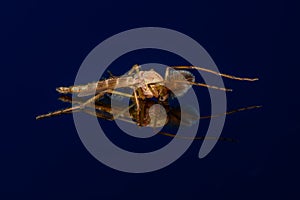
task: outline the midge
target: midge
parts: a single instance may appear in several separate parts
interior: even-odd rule
[[[83,109],[89,104],[93,103],[107,93],[110,94],[115,94],[131,98],[135,102],[137,110],[140,110],[140,105],[139,100],[142,99],[156,98],[160,101],[165,101],[169,98],[171,91],[178,96],[184,95],[192,85],[215,89],[225,91],[233,91],[230,89],[195,82],[195,78],[193,74],[185,69],[193,69],[202,71],[220,76],[231,79],[243,81],[255,81],[259,78],[242,78],[220,73],[204,68],[193,66],[177,66],[167,67],[163,78],[160,74],[153,70],[143,71],[139,65],[135,65],[124,75],[119,77],[113,76],[108,79],[84,85],[78,85],[67,87],[59,87],[55,90],[62,94],[77,94],[78,97],[93,96],[80,105],[38,116],[35,118],[39,119],[76,111]],[[131,94],[121,92],[114,90],[116,88],[131,88],[133,91],[133,95]]]

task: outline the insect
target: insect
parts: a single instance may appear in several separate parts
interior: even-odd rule
[[[121,106],[114,108],[118,114],[117,119],[126,122],[126,123],[137,124],[140,126],[147,127],[156,128],[165,126],[169,126],[173,128],[178,127],[180,124],[187,127],[191,126],[197,121],[203,119],[208,119],[220,116],[221,115],[227,115],[246,110],[255,109],[261,106],[251,106],[238,109],[216,115],[201,116],[191,107],[185,105],[181,108],[177,106],[170,106],[168,102],[159,102],[159,106],[155,107],[157,102],[151,99],[140,100],[140,111],[134,109],[133,104],[129,106],[129,112],[123,112],[125,109]],[[111,106],[106,100],[102,101],[96,101],[94,107],[89,103],[84,109],[79,110],[89,115],[97,117],[97,118],[112,121],[116,119],[112,111]],[[61,101],[80,105],[85,102],[80,98],[73,98],[73,99],[69,96],[64,95],[59,98]],[[231,138],[223,137],[217,138],[211,137],[205,139],[214,139],[231,142],[235,142],[238,140]],[[186,136],[181,138],[183,139],[203,140],[205,137],[203,136],[191,137]],[[157,133],[163,135],[170,137],[175,137],[176,134],[160,131]],[[91,112],[93,108],[95,108],[95,112]],[[166,115],[162,114],[165,110]]]
[[[86,84],[87,85],[78,85],[67,87],[59,87],[55,90],[62,94],[75,94],[79,97],[93,96],[78,105],[65,109],[37,116],[36,119],[40,119],[77,111],[81,110],[88,106],[89,104],[94,103],[106,94],[114,94],[131,98],[135,103],[135,109],[140,112],[141,106],[140,101],[148,99],[155,98],[161,102],[165,102],[170,96],[171,92],[175,92],[177,96],[182,96],[187,92],[192,85],[226,91],[233,91],[230,89],[195,82],[195,76],[190,72],[185,69],[192,69],[202,71],[223,77],[236,80],[245,81],[255,81],[259,78],[243,78],[225,74],[223,74],[204,68],[193,66],[179,66],[167,67],[166,69],[164,79],[160,74],[153,70],[142,70],[140,65],[135,65],[124,75],[119,77],[113,76],[108,79]],[[116,88],[130,88],[133,90],[133,94],[124,93],[114,90]]]

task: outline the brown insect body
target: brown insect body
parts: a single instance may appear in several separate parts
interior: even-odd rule
[[[148,99],[153,97],[158,98],[159,101],[166,101],[168,98],[171,90],[177,96],[181,96],[187,92],[192,85],[226,91],[233,91],[230,89],[222,88],[215,86],[195,82],[195,78],[192,73],[182,69],[194,69],[232,79],[244,81],[252,81],[259,80],[256,78],[242,78],[224,74],[199,67],[191,66],[175,66],[166,68],[165,77],[163,78],[160,74],[153,70],[144,71],[140,70],[140,66],[134,65],[128,73],[119,77],[114,77],[104,80],[83,85],[79,85],[67,87],[60,87],[56,89],[59,93],[65,94],[72,93],[77,94],[78,97],[93,95],[92,97],[81,104],[77,106],[39,116],[36,118],[38,119],[75,111],[82,109],[89,104],[94,102],[106,93],[115,94],[135,99],[136,109],[140,111],[139,99]],[[133,89],[133,95],[113,90],[117,88],[129,88]],[[174,70],[179,69],[181,70]]]
[[[184,94],[191,86],[184,82],[188,81],[193,83],[195,79],[191,73],[185,70],[169,70],[164,79],[160,74],[153,70],[149,70],[147,71],[138,71],[137,73],[130,75],[123,75],[125,76],[111,78],[104,80],[83,85],[72,86],[68,87],[60,87],[56,89],[59,93],[65,94],[72,93],[76,94],[80,97],[86,96],[93,95],[96,90],[96,93],[110,89],[115,89],[120,88],[129,87],[138,92],[138,98],[142,99],[156,97],[154,98],[159,98],[160,101],[164,101],[168,98],[168,94],[170,90],[175,91],[180,96]],[[181,82],[175,82],[177,81],[183,81]]]
[[[66,94],[73,93],[80,97],[92,95],[96,92],[100,92],[108,89],[112,89],[117,88],[126,87],[130,86],[133,82],[133,77],[130,76],[126,77],[116,78],[116,77],[96,82],[90,83],[83,85],[79,85],[67,87],[60,87],[56,89],[59,93]]]

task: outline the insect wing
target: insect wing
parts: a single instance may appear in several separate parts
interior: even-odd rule
[[[195,78],[193,74],[188,71],[182,70],[175,70],[171,68],[170,68],[168,76],[166,78],[166,87],[167,87],[177,96],[181,96],[183,95],[190,89],[191,85],[189,82],[194,82]]]

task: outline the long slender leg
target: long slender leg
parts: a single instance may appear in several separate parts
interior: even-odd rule
[[[243,81],[255,81],[259,79],[257,78],[243,78],[230,75],[220,73],[215,71],[200,67],[194,66],[172,66],[172,68],[177,69],[194,69],[207,72],[210,73],[220,76],[225,77],[231,79]]]
[[[109,89],[110,90],[105,90],[100,92],[86,101],[80,105],[80,108],[83,108],[87,105],[93,103],[98,99],[103,96],[103,95],[109,91],[111,90]]]
[[[73,100],[68,96],[63,96],[58,99],[61,100],[61,101],[71,103],[82,104],[83,102],[79,100]],[[111,112],[111,108],[106,106],[95,105],[95,109],[100,111],[104,111],[104,112],[112,114]],[[116,119],[120,117],[125,112],[129,109],[136,105],[134,104],[133,104],[128,107],[129,108],[122,109],[116,114],[114,115],[114,119]],[[113,93],[124,96],[128,97],[132,97],[133,96],[129,94],[116,91],[108,91],[108,93]],[[83,111],[89,114],[94,113],[86,109],[83,109]],[[98,118],[103,118],[101,114],[100,116],[99,113],[97,114],[96,115],[100,117]],[[89,104],[85,106],[87,107],[91,107],[91,105]],[[92,115],[96,116],[94,114]]]
[[[85,102],[79,99],[75,99],[68,96],[61,96],[63,97],[59,97],[58,99],[64,102],[70,103],[79,104],[79,105]],[[95,104],[95,109],[101,111],[103,111],[109,113],[111,112],[111,108],[109,107],[108,106]],[[92,107],[91,104],[87,104],[89,105],[86,105],[86,107]]]
[[[128,94],[116,91],[109,89],[110,90],[106,90],[99,93],[93,97],[82,103],[80,105],[65,109],[52,112],[50,112],[50,113],[37,116],[36,119],[40,119],[48,117],[50,117],[63,114],[72,112],[77,111],[84,108],[88,105],[95,102],[95,100],[101,97],[106,93],[112,93],[125,96],[131,98],[133,96]],[[67,99],[65,98],[62,99],[65,101],[67,101]]]
[[[67,113],[71,113],[72,112],[77,111],[84,108],[86,105],[90,103],[91,102],[87,102],[89,101],[89,100],[84,103],[77,106],[75,106],[68,108],[52,112],[51,112],[47,114],[40,115],[36,117],[37,120],[40,119],[44,118],[49,117],[55,116]]]
[[[134,92],[135,102],[137,106],[137,109],[139,112],[140,108],[139,101],[137,95],[137,93],[134,89]]]
[[[76,103],[81,104],[85,106],[86,106],[91,103],[95,101],[98,98],[92,99],[92,98],[88,100],[90,102],[83,102],[79,100],[75,100],[71,98],[68,96],[63,96],[58,99],[64,102],[67,102],[72,103],[72,101]],[[109,89],[105,91],[105,93],[118,94],[116,95],[124,96],[130,98],[134,97],[130,94],[122,92],[117,91],[110,89]]]
[[[130,94],[129,94],[117,91],[109,89],[108,91],[107,89],[107,93],[110,93],[119,95],[131,98],[134,97]],[[122,111],[115,115],[114,114],[114,119],[115,119],[119,118],[122,114],[135,105],[136,104],[133,104],[127,108],[123,109]],[[134,89],[134,95],[138,111],[139,111],[139,106],[136,92]]]
[[[116,119],[115,117],[113,118],[108,118],[105,116],[104,116],[100,113],[96,112],[96,113],[89,110],[83,110],[84,112],[90,115],[94,116],[98,118],[109,120],[111,121]],[[135,124],[137,123],[135,122],[130,119],[131,120],[124,118],[117,118],[120,120],[128,123]]]
[[[135,64],[128,73],[128,75],[131,75],[134,71],[138,74],[140,70],[140,66],[136,64]],[[140,110],[140,107],[138,98],[137,93],[135,89],[136,88],[133,88],[134,92],[135,103],[136,103],[137,108],[137,112],[141,111]]]
[[[127,97],[132,98],[133,96],[129,94],[117,91],[111,90],[110,89],[106,91],[108,92],[106,93],[110,93],[119,95]],[[118,113],[115,116],[114,114],[114,119],[115,119],[119,118],[122,114],[135,105],[136,104],[132,104],[132,105],[127,108],[126,108],[122,110]],[[95,105],[95,109],[98,110],[104,111],[103,110],[106,112],[109,112],[110,114],[111,110],[109,107],[109,111],[106,107],[106,109],[103,109],[103,106],[101,106]],[[64,98],[61,100],[66,101],[66,99]],[[69,101],[71,103],[72,101],[73,100]]]
[[[79,110],[73,110],[72,108],[68,108],[66,109],[57,111],[36,117],[36,119],[40,119],[48,117],[56,116],[57,115],[71,113],[77,111],[81,111]],[[93,112],[87,109],[80,109],[84,112],[90,115],[103,119],[110,120],[110,121],[119,118],[119,115],[113,117],[115,118],[109,118],[106,116],[98,112]],[[120,120],[125,121],[131,123],[136,123],[131,120],[129,120],[125,118],[120,118]],[[64,100],[62,101],[72,103],[72,101],[70,101],[66,98],[63,98],[59,100]],[[95,108],[98,110],[102,111],[102,107],[100,108],[96,106]],[[134,104],[127,108],[130,109]],[[75,102],[79,104],[83,102],[78,102]],[[122,110],[121,113],[123,112]]]
[[[103,91],[101,92],[89,99],[83,103],[77,106],[76,106],[69,108],[65,109],[56,111],[55,112],[51,112],[47,114],[37,116],[36,119],[41,119],[46,117],[50,117],[63,114],[66,113],[72,112],[82,109],[87,105],[93,102],[96,102],[94,101],[104,95],[106,91]]]
[[[71,102],[81,104],[87,103],[85,102],[81,102],[83,101],[73,99],[68,96],[63,96],[58,99],[64,102],[73,103]],[[130,94],[122,92],[116,91],[111,89],[107,89],[109,90],[106,90],[106,93],[116,94],[122,96],[129,97],[127,98],[131,98],[134,97]],[[99,106],[95,105],[95,108],[101,110],[101,108]],[[88,103],[84,106],[88,106],[89,105],[89,101]]]
[[[132,98],[133,96],[129,94],[117,91],[110,89],[105,92],[115,94],[127,97]]]

